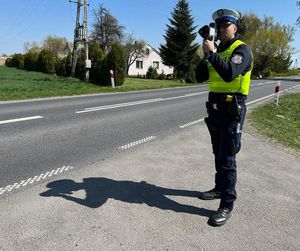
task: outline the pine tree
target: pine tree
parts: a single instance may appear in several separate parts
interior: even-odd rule
[[[193,43],[196,37],[195,28],[193,25],[194,20],[190,13],[188,2],[185,0],[179,0],[176,6],[171,14],[173,19],[169,19],[171,25],[167,25],[166,35],[164,35],[165,41],[166,39],[166,44],[160,46],[160,53],[163,63],[169,66],[174,66],[174,76],[178,79],[186,79],[190,78],[191,69],[193,66],[193,59],[195,55],[198,45]]]

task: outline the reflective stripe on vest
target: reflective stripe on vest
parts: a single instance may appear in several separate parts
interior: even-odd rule
[[[238,75],[235,79],[230,82],[226,82],[222,79],[214,68],[210,63],[208,63],[209,75],[209,91],[213,92],[230,93],[240,93],[246,95],[248,95],[250,86],[250,79],[252,67],[252,64],[251,66],[251,70],[245,73],[247,74],[243,75]],[[228,63],[231,57],[234,50],[240,45],[245,43],[240,40],[236,40],[231,46],[224,51],[217,54],[224,60],[224,61]]]

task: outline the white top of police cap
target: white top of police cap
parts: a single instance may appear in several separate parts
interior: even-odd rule
[[[232,9],[220,9],[216,11],[212,14],[213,21],[214,20],[216,23],[221,22],[232,22],[236,24],[239,19],[241,18],[241,14],[239,12]]]

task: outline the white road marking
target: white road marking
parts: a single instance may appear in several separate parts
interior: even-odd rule
[[[23,180],[20,182],[15,183],[12,185],[7,185],[6,187],[2,188],[0,188],[0,195],[4,194],[3,193],[12,191],[12,190],[20,188],[22,186],[26,186],[30,184],[32,184],[41,180],[41,178],[43,179],[51,177],[52,175],[56,175],[59,173],[65,172],[69,170],[75,168],[72,166],[63,166],[63,167],[55,169],[50,172],[47,172],[44,174],[37,175],[32,178],[28,178],[27,180]]]
[[[8,120],[0,121],[0,124],[5,124],[10,123],[21,122],[31,120],[40,119],[44,117],[41,116],[33,116],[29,117],[25,117],[21,118],[13,119]]]
[[[125,150],[138,145],[144,143],[148,142],[149,141],[153,140],[157,138],[157,136],[151,136],[144,138],[130,143],[122,146],[118,148],[124,150]]]
[[[193,125],[204,121],[204,118],[201,118],[201,119],[194,121],[188,123],[183,125],[180,125],[179,128],[183,128],[182,129]],[[250,102],[246,103],[246,105],[250,105],[252,104],[260,101],[271,97],[275,95],[276,94],[270,94],[272,95],[268,95],[264,97],[254,100]],[[300,83],[299,85],[294,86],[281,91],[278,93],[282,93],[296,88],[300,87]],[[268,82],[266,83],[270,83],[272,82]],[[274,83],[273,81],[272,83]]]
[[[132,102],[123,103],[110,105],[101,106],[97,107],[86,108],[83,110],[75,112],[78,114],[81,113],[93,112],[96,111],[111,109],[117,108],[130,106],[142,104],[159,102],[176,99],[185,98],[193,96],[200,95],[206,93],[208,93],[208,91],[203,91],[205,92],[199,92],[195,93],[187,94],[180,96],[173,97],[167,98],[159,98],[144,100]]]
[[[252,104],[260,101],[271,97],[275,95],[275,93],[268,95],[258,99],[245,103],[248,105],[251,105]],[[300,83],[299,85],[294,86],[278,92],[280,93],[278,94],[294,89],[300,87]]]
[[[144,100],[133,102],[123,103],[111,105],[101,106],[97,107],[85,108],[85,109],[81,111],[77,111],[76,113],[83,113],[97,111],[111,109],[122,107],[132,106],[135,105],[149,103],[157,102],[161,100],[161,98],[158,98],[154,99]]]
[[[265,85],[278,82],[279,81],[272,81],[268,82],[264,82],[255,84],[251,84],[251,86],[254,86],[252,87],[257,86]]]
[[[182,129],[190,126],[204,121],[204,118],[201,118],[201,119],[187,123],[187,124],[181,125],[178,127],[182,128]]]

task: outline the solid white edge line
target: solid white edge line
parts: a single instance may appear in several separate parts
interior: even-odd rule
[[[21,122],[31,120],[40,119],[44,117],[41,116],[33,116],[29,117],[26,117],[22,118],[12,119],[8,120],[0,121],[0,124],[5,124],[10,123]]]

